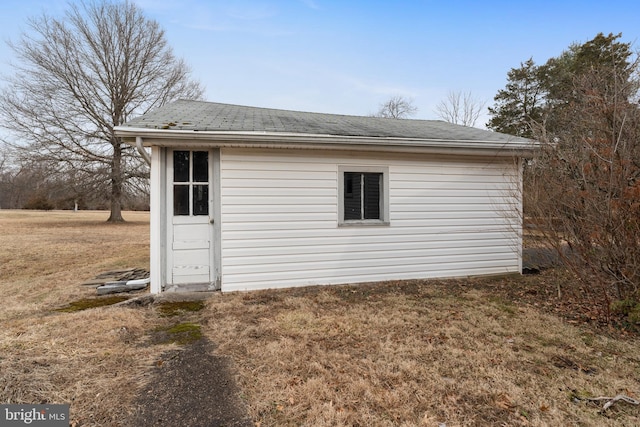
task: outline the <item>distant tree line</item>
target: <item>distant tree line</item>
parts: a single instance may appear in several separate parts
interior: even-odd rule
[[[79,176],[72,168],[62,172],[60,167],[50,163],[27,160],[18,162],[10,158],[11,150],[5,150],[0,156],[0,209],[36,209],[40,210],[63,209],[106,210],[110,208],[109,188],[104,181],[98,178],[91,180],[87,180]],[[123,209],[130,210],[149,210],[149,191],[147,179],[129,180],[125,187],[122,201]]]

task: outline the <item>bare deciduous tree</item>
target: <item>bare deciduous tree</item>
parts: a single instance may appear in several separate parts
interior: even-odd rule
[[[595,68],[573,78],[572,107],[556,111],[555,122],[564,124],[558,133],[539,128],[538,138],[542,143],[542,149],[527,168],[525,184],[525,206],[549,244],[555,248],[567,267],[584,283],[584,291],[590,294],[605,317],[609,317],[611,309],[623,309],[632,321],[640,321],[640,114],[637,104],[628,97],[637,92],[638,78],[628,79],[627,70],[614,68]],[[636,62],[631,68],[638,70]]]
[[[417,110],[413,103],[413,100],[397,95],[379,105],[379,110],[372,116],[385,118],[404,119],[410,117],[416,114]]]
[[[200,98],[203,91],[199,84],[191,80],[189,69],[183,61],[175,57],[158,23],[145,17],[139,8],[129,1],[118,3],[105,1],[71,4],[63,18],[58,19],[45,15],[29,20],[30,32],[24,34],[18,43],[9,43],[19,61],[0,96],[0,125],[10,131],[14,141],[18,141],[25,157],[54,164],[63,173],[74,172],[76,179],[94,183],[94,188],[108,187],[111,212],[109,221],[122,222],[121,208],[125,187],[133,180],[146,177],[149,171],[136,152],[114,135],[114,128],[133,116],[141,114],[178,98]]]
[[[528,221],[555,251],[565,265],[582,283],[580,291],[590,296],[604,319],[610,320],[614,311],[624,314],[631,323],[640,323],[640,110],[638,102],[640,90],[640,59],[633,51],[631,44],[620,41],[621,34],[600,34],[585,43],[573,45],[559,56],[548,60],[543,66],[537,66],[530,60],[508,73],[508,85],[495,97],[496,105],[489,110],[493,117],[487,126],[495,130],[531,137],[541,142],[541,149],[524,168],[524,212]],[[558,283],[558,295],[563,291]]]
[[[473,97],[471,92],[461,92],[449,91],[446,99],[439,102],[435,109],[436,114],[443,120],[450,123],[473,127],[476,123],[486,105],[486,101],[481,101]]]

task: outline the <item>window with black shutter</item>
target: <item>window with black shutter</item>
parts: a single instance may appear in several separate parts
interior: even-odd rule
[[[340,213],[341,217],[339,223],[343,225],[367,224],[371,225],[380,224],[388,224],[387,191],[386,168],[353,168],[358,170],[351,170],[347,167],[340,167]]]
[[[344,172],[344,183],[345,187],[344,196],[344,220],[380,219],[380,186],[382,182],[382,173]]]

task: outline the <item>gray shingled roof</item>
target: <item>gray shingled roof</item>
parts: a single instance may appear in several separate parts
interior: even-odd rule
[[[420,120],[396,119],[304,112],[242,106],[201,101],[179,100],[127,122],[121,128],[165,129],[194,131],[287,133],[288,134],[306,134],[411,139],[504,143],[508,142],[519,143],[531,142],[530,140],[490,131],[458,125],[436,120]]]

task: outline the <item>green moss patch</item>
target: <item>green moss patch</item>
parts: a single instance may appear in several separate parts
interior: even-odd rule
[[[87,298],[71,302],[66,307],[59,308],[54,311],[61,312],[74,312],[94,308],[112,305],[126,300],[129,298],[126,296],[106,296],[108,297],[94,298]]]
[[[161,316],[166,317],[176,316],[184,314],[188,312],[195,312],[199,311],[203,309],[205,305],[203,301],[176,301],[172,302],[166,301],[158,304],[158,310]]]
[[[158,344],[164,344],[173,343],[181,345],[185,345],[199,340],[203,337],[200,325],[188,322],[186,322],[156,329],[153,335],[153,343]]]

